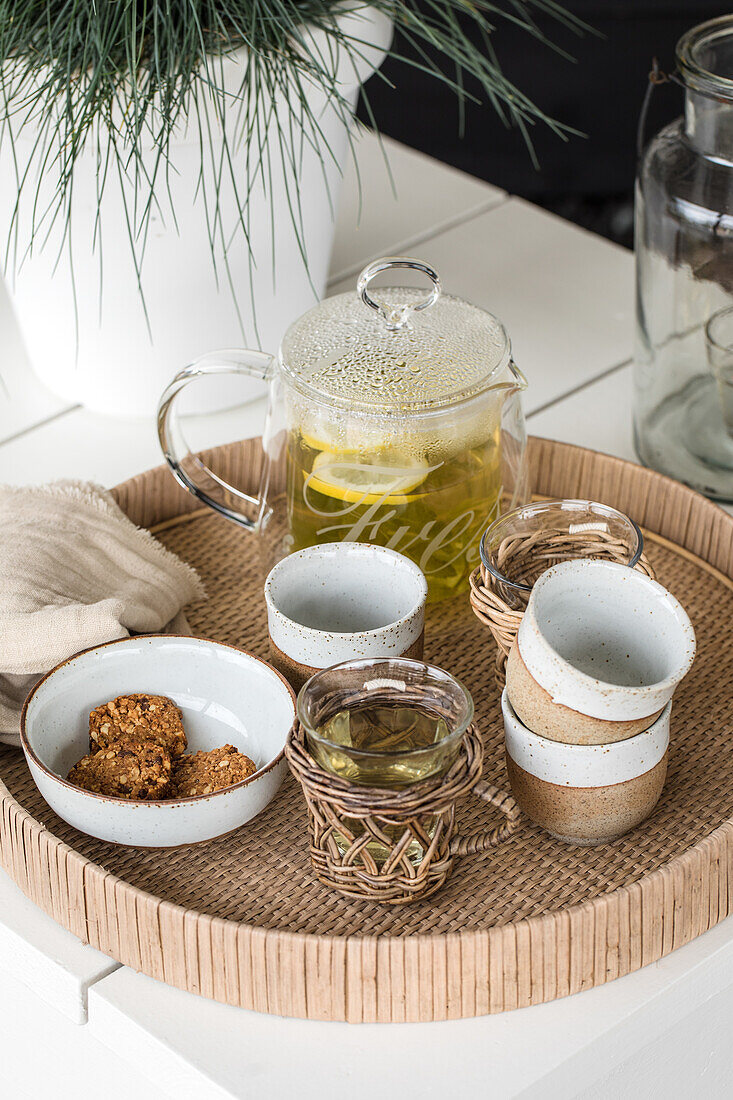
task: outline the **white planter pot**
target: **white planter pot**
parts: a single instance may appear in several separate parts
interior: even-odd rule
[[[348,130],[337,111],[315,87],[310,102],[329,148],[323,162],[306,141],[296,170],[283,167],[275,140],[268,143],[271,154],[266,192],[261,174],[249,198],[250,255],[243,232],[237,232],[239,205],[245,184],[246,148],[239,142],[231,176],[226,169],[220,185],[220,227],[215,250],[219,284],[214,269],[200,178],[202,161],[198,122],[192,119],[170,147],[171,171],[160,174],[155,196],[161,207],[153,212],[140,275],[148,320],[143,311],[127,228],[123,186],[132,209],[133,184],[108,177],[96,233],[97,201],[96,150],[86,150],[75,165],[70,236],[74,269],[62,244],[60,223],[39,248],[45,232],[38,233],[32,253],[21,258],[30,238],[33,182],[21,206],[17,237],[20,250],[8,285],[31,363],[42,381],[58,396],[102,413],[120,416],[152,416],[166,383],[185,363],[214,348],[249,346],[275,352],[288,324],[313,304],[325,289],[340,182],[348,151]],[[355,106],[360,84],[383,60],[393,32],[389,20],[368,8],[340,16],[341,27],[367,43],[356,66],[344,55],[336,61],[341,93]],[[17,197],[16,169],[7,153],[0,160],[0,214],[4,242]],[[245,58],[242,51],[216,63],[228,92],[234,96],[240,88]],[[210,197],[223,140],[212,118],[212,134],[205,151],[204,185]],[[288,187],[299,202],[309,271],[302,260],[288,205]],[[227,390],[224,378],[212,404],[237,403],[256,394],[258,383],[252,381],[250,392]],[[15,145],[21,173],[24,155],[30,158],[34,137],[27,126]],[[49,169],[41,185],[40,211],[51,202],[57,180]],[[152,147],[146,154],[151,167],[157,154]],[[237,110],[229,109],[232,127]]]

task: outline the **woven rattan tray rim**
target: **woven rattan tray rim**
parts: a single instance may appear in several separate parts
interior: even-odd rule
[[[394,937],[365,935],[323,936],[262,928],[186,909],[126,883],[62,842],[24,809],[1,782],[0,855],[4,868],[28,897],[74,934],[119,961],[178,987],[257,1010],[319,1019],[376,1020],[430,1020],[482,1014],[549,1000],[597,985],[659,959],[722,920],[733,907],[733,819],[725,821],[702,840],[637,881],[588,901],[488,929]],[[541,495],[588,496],[628,509],[649,531],[666,530],[655,537],[693,557],[733,588],[733,518],[683,485],[627,462],[570,445],[535,439],[529,441],[534,486]],[[474,990],[471,998],[428,986],[423,968],[419,995],[406,989],[399,1003],[384,1005],[375,989],[381,959],[395,949],[417,960],[426,944],[431,957],[437,944],[441,945],[440,973],[490,971],[488,991]],[[199,510],[161,467],[117,487],[116,498],[141,526],[158,527]],[[215,943],[238,954],[241,979],[244,948],[251,962],[250,982],[230,990],[214,965]],[[218,449],[219,469],[231,477],[243,461],[252,469],[258,441]],[[326,965],[334,988],[319,997],[313,985]],[[291,991],[283,987],[283,975],[290,976]]]

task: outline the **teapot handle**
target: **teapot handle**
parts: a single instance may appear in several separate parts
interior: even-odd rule
[[[203,463],[199,456],[192,452],[183,435],[177,403],[178,397],[190,383],[204,376],[223,375],[238,375],[268,381],[272,376],[274,360],[272,356],[258,351],[228,349],[202,356],[182,370],[174,377],[161,397],[157,419],[159,440],[166,460],[176,480],[198,499],[219,513],[250,531],[258,531],[267,514],[265,492],[256,497],[250,496],[225,481]],[[266,486],[269,460],[265,449],[265,465],[261,483]]]

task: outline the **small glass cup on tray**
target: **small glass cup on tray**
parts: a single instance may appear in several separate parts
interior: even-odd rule
[[[451,872],[455,855],[483,852],[512,833],[518,812],[512,797],[482,781],[483,751],[481,738],[473,722],[474,708],[470,694],[458,680],[440,668],[404,658],[371,658],[346,662],[314,674],[298,695],[298,720],[285,749],[290,767],[303,789],[308,804],[311,860],[319,880],[349,896],[398,904],[427,897],[442,886]],[[464,837],[455,834],[456,799],[470,790],[501,810],[507,820],[490,830]]]
[[[499,687],[503,687],[506,657],[513,643],[534,583],[545,570],[560,562],[577,558],[590,558],[613,561],[642,571],[654,578],[654,571],[644,556],[644,539],[641,529],[632,519],[610,506],[589,500],[559,499],[555,500],[539,500],[506,512],[486,529],[480,543],[480,564],[471,576],[471,603],[476,616],[489,627],[497,643],[496,679]]]

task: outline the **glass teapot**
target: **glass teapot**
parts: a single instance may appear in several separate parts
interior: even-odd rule
[[[371,264],[360,274],[356,291],[325,299],[288,328],[277,357],[254,351],[223,351],[194,362],[175,377],[160,400],[159,435],[164,454],[177,480],[200,500],[262,538],[267,566],[286,554],[314,544],[338,540],[374,542],[406,554],[426,572],[431,600],[461,592],[477,559],[479,535],[500,511],[526,499],[525,432],[519,393],[527,383],[512,360],[510,343],[503,325],[489,313],[461,299],[443,294],[438,274],[427,264],[411,258],[384,258]],[[252,496],[227,483],[192,453],[183,436],[178,396],[194,379],[230,373],[261,378],[270,383],[270,400],[263,437],[263,467],[258,496]],[[429,291],[401,286],[373,289],[375,276],[399,269],[420,272],[430,283]]]

